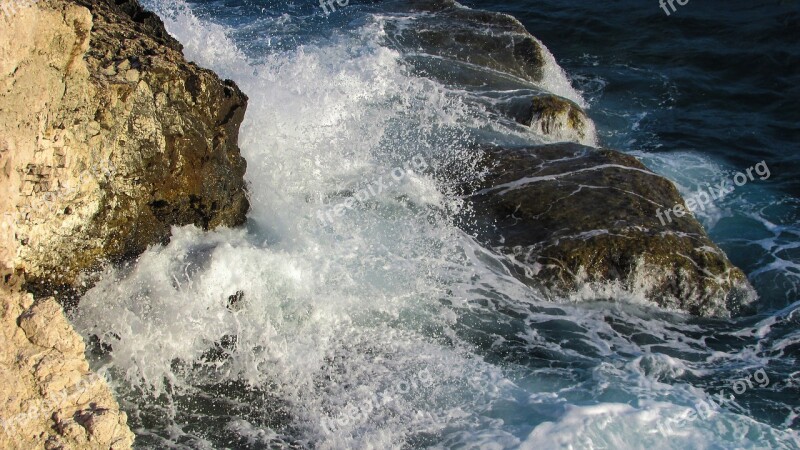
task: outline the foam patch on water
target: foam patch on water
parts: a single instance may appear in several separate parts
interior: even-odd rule
[[[697,412],[690,409],[677,409],[672,405],[654,402],[648,402],[637,408],[627,404],[610,403],[596,406],[576,407],[567,407],[567,413],[557,422],[546,422],[538,426],[518,448],[531,450],[544,448],[629,449],[649,448],[661,449],[759,448],[766,444],[773,448],[790,449],[794,436],[788,434],[782,438],[775,436],[770,428],[758,423],[747,417],[730,415],[724,419],[718,416],[713,416],[704,420],[699,418]]]

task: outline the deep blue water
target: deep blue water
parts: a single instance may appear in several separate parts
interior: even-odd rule
[[[459,200],[421,174],[377,197],[324,228],[313,219],[320,209],[419,155],[470,164],[467,149],[487,136],[502,142],[537,142],[538,137],[492,119],[481,106],[504,92],[498,85],[479,91],[439,84],[409,71],[405,52],[391,45],[391,30],[417,23],[401,2],[353,2],[326,16],[316,2],[235,0],[186,2],[146,0],[165,20],[168,29],[185,45],[187,57],[237,82],[251,99],[240,138],[253,206],[246,229],[205,233],[191,228],[177,230],[170,245],[151,249],[131,268],[110,271],[82,301],[75,323],[85,336],[102,335],[113,345],[114,353],[94,360],[94,368],[106,367],[143,448],[524,448],[537,449],[800,448],[796,430],[800,423],[800,183],[799,3],[690,2],[667,17],[656,1],[557,1],[464,2],[466,6],[513,14],[549,49],[576,91],[562,85],[557,75],[539,88],[584,100],[599,133],[599,145],[629,152],[677,184],[685,196],[764,161],[772,175],[746,184],[698,216],[713,238],[748,275],[760,295],[758,315],[728,319],[698,319],[654,308],[625,293],[588,295],[550,303],[503,271],[498,259],[451,225],[450,214],[459,209]],[[231,310],[225,301],[238,290],[245,293],[241,309]]]

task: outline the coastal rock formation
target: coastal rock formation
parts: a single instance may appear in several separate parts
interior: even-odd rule
[[[551,94],[534,97],[526,114],[516,119],[521,123],[530,127],[541,136],[545,136],[557,142],[573,142],[585,144],[593,143],[597,137],[593,123],[588,117],[581,107],[567,99]]]
[[[136,2],[41,1],[33,7],[20,10],[0,32],[0,155],[3,222],[1,266],[23,271],[34,292],[53,293],[80,286],[79,274],[103,261],[114,261],[137,255],[149,245],[167,240],[173,225],[193,224],[206,228],[243,224],[248,207],[243,178],[245,163],[237,148],[238,128],[245,112],[246,98],[232,82],[219,80],[213,73],[185,61],[179,43],[167,35],[157,16],[143,11]]]
[[[744,275],[708,237],[700,224],[689,214],[662,223],[657,211],[684,204],[677,190],[671,182],[651,172],[636,159],[615,151],[596,149],[574,144],[554,144],[537,147],[512,149],[492,148],[484,152],[485,175],[464,189],[478,220],[470,226],[477,236],[496,251],[507,256],[520,279],[558,295],[568,295],[584,287],[595,285],[594,294],[601,285],[616,284],[619,288],[639,293],[666,308],[679,309],[700,316],[726,315],[749,302],[754,294]]]
[[[511,15],[463,8],[450,1],[413,1],[408,4],[414,10],[435,12],[435,15],[415,18],[415,27],[404,28],[393,38],[404,47],[462,62],[487,68],[511,75],[535,83],[541,82],[544,72],[546,57],[545,50],[539,41],[528,32],[522,23]]]
[[[459,89],[474,89],[485,95],[487,89],[495,90],[493,102],[486,103],[481,106],[526,126],[549,142],[573,142],[593,146],[596,142],[596,134],[594,125],[579,104],[545,90],[545,83],[560,79],[567,84],[566,78],[545,46],[525,29],[523,24],[511,15],[464,8],[449,0],[415,0],[407,5],[413,11],[424,11],[434,13],[415,17],[413,27],[389,21],[386,26],[390,44],[402,50],[410,66],[421,76],[433,78],[446,85]]]
[[[520,279],[557,297],[585,294],[593,298],[615,289],[642,295],[664,307],[686,311],[696,315],[727,315],[750,302],[755,295],[744,275],[708,237],[702,227],[690,214],[661,225],[656,211],[684,204],[673,183],[647,170],[637,159],[612,150],[600,150],[576,144],[596,145],[595,126],[579,104],[547,90],[546,80],[568,82],[547,50],[516,18],[505,14],[468,9],[451,0],[413,0],[408,3],[410,10],[431,13],[415,17],[413,27],[388,25],[390,41],[414,55],[409,61],[421,75],[432,77],[445,84],[492,94],[492,102],[479,105],[501,117],[529,127],[541,142],[562,143],[528,148],[487,148],[477,176],[463,184],[463,193],[470,202],[472,215],[461,223],[483,242],[508,258]],[[449,64],[438,63],[443,57]]]
[[[92,373],[85,358],[83,340],[73,329],[62,312],[61,306],[51,297],[33,302],[33,295],[12,292],[6,285],[0,292],[0,410],[0,448],[9,449],[45,448],[50,449],[123,449],[132,447],[133,435],[127,425],[127,416],[119,407],[104,379]]]
[[[243,224],[249,206],[243,179],[245,164],[237,145],[238,131],[248,100],[235,85],[183,59],[180,44],[168,35],[158,17],[143,10],[135,0],[43,0],[11,10],[0,27],[0,278],[0,419],[0,448],[130,448],[133,437],[104,379],[91,374],[84,353],[84,344],[64,316],[59,302],[70,301],[92,284],[83,274],[104,263],[135,257],[149,246],[169,240],[171,226],[193,224],[205,228]]]

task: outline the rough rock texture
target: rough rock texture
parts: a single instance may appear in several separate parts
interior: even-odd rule
[[[138,255],[149,245],[168,240],[171,225],[195,224],[206,228],[243,224],[248,207],[243,178],[245,163],[237,148],[238,128],[245,112],[246,98],[234,84],[184,60],[180,44],[168,35],[158,17],[143,10],[135,0],[40,0],[35,4],[15,9],[0,28],[0,288],[0,448],[129,448],[133,437],[106,383],[89,372],[82,339],[71,329],[58,302],[46,294],[35,299],[24,290],[38,294],[57,293],[61,301],[89,286],[80,274],[101,264]]]
[[[415,27],[401,29],[394,39],[403,46],[427,53],[492,69],[535,83],[541,81],[546,62],[544,49],[540,42],[528,32],[524,26],[514,17],[506,14],[462,8],[449,1],[410,1],[409,5],[413,10],[436,12],[434,15],[415,17]]]
[[[480,92],[479,97],[486,95],[488,89],[492,90],[493,101],[479,105],[508,119],[525,125],[548,142],[573,142],[589,145],[596,144],[596,133],[594,125],[580,106],[565,98],[552,94],[542,88],[547,70],[556,70],[556,64],[543,45],[515,18],[506,14],[464,8],[448,0],[414,0],[405,5],[415,14],[413,28],[388,21],[386,25],[389,43],[401,49],[411,67],[421,76],[431,78],[459,90],[474,89]],[[442,65],[441,58],[447,59],[448,63]],[[420,10],[431,14],[419,15]]]
[[[3,285],[0,291],[0,448],[7,449],[57,448],[92,449],[122,449],[131,447],[134,438],[127,425],[127,416],[119,407],[104,379],[91,373],[84,355],[84,341],[74,331],[64,315],[60,305],[51,297],[34,302],[32,295],[11,292],[16,288]]]
[[[671,182],[650,172],[634,158],[615,151],[594,149],[573,144],[556,144],[522,149],[489,148],[474,178],[463,183],[463,193],[470,202],[472,214],[461,223],[495,250],[509,257],[510,264],[522,280],[556,296],[575,295],[582,291],[594,299],[605,291],[612,298],[622,290],[639,294],[663,306],[700,315],[726,315],[748,303],[755,295],[744,275],[708,237],[700,224],[690,215],[662,225],[656,213],[684,202]],[[476,90],[479,96],[491,96],[492,101],[480,105],[500,117],[529,127],[540,141],[597,145],[594,125],[579,104],[544,90],[556,64],[545,48],[517,19],[508,15],[464,8],[452,0],[409,0],[407,10],[415,13],[413,27],[386,25],[389,41],[412,55],[410,62],[417,72],[459,89]],[[454,170],[448,170],[445,182],[452,182]]]
[[[167,240],[172,225],[195,224],[206,228],[243,223],[248,206],[243,179],[246,164],[237,147],[238,128],[245,110],[246,98],[231,81],[220,81],[213,73],[184,61],[179,43],[167,35],[159,19],[133,3],[42,0],[33,7],[22,10],[0,32],[0,194],[3,217],[1,265],[8,269],[22,269],[36,293],[76,285],[79,273],[103,261],[120,259],[139,254],[149,245]]]
[[[597,137],[594,123],[580,106],[568,99],[549,93],[536,93],[531,96],[525,95],[514,95],[506,101],[498,101],[491,106],[492,110],[519,123],[528,127],[538,136],[543,138],[548,142],[572,142],[587,145],[596,145]]]
[[[596,136],[594,125],[580,106],[569,100],[552,94],[548,94],[534,97],[526,114],[517,120],[521,123],[530,127],[540,135],[548,137],[555,141],[584,143],[585,144],[594,143]]]
[[[513,149],[488,149],[485,153],[485,176],[464,190],[479,220],[472,228],[484,241],[500,253],[508,255],[520,278],[531,284],[564,295],[588,284],[616,282],[624,289],[640,293],[663,306],[687,311],[696,315],[725,315],[750,301],[754,294],[744,275],[708,237],[700,224],[690,214],[662,224],[656,212],[684,204],[674,184],[648,170],[635,158],[610,150],[600,150],[574,144],[555,144],[540,147]]]

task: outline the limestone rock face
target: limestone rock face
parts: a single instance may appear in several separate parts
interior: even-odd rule
[[[184,60],[179,43],[167,34],[157,16],[143,11],[136,2],[42,0],[34,6],[22,9],[0,31],[0,205],[3,214],[1,266],[24,271],[29,285],[40,293],[77,287],[79,273],[104,261],[113,261],[139,254],[149,245],[168,240],[171,225],[195,224],[205,228],[243,224],[248,206],[243,178],[245,163],[237,146],[238,129],[246,107],[246,97],[232,82],[220,80],[216,75]]]
[[[61,305],[50,295],[33,296],[25,291],[58,294],[60,302],[90,286],[81,273],[102,263],[136,256],[150,245],[168,240],[172,225],[194,224],[206,228],[243,224],[248,207],[243,176],[246,166],[237,146],[238,131],[246,106],[246,96],[232,83],[183,59],[180,44],[168,35],[158,17],[143,10],[135,0],[43,0],[13,9],[0,28],[0,420],[0,449],[129,449],[134,437],[106,382],[90,372],[83,342],[66,320]]]
[[[104,379],[92,373],[85,358],[83,340],[72,328],[63,313],[60,305],[51,297],[34,302],[32,294],[21,294],[4,286],[0,291],[0,415],[0,449],[30,449],[35,448],[58,449],[130,449],[134,437],[127,425],[127,416],[120,409]]]
[[[513,149],[493,148],[485,151],[486,176],[464,190],[478,219],[472,229],[486,244],[507,257],[521,280],[559,295],[568,295],[586,286],[616,283],[620,289],[640,293],[663,307],[678,309],[702,316],[724,316],[750,302],[755,294],[744,275],[708,237],[700,224],[689,214],[663,223],[657,216],[658,211],[685,204],[671,182],[649,171],[633,157],[611,150],[601,150],[574,144],[553,144],[538,147]]]

